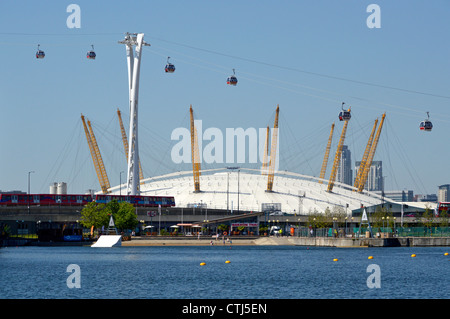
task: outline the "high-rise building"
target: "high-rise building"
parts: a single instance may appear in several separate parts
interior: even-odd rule
[[[413,190],[402,190],[394,191],[396,190],[393,190],[389,191],[376,191],[375,193],[379,194],[379,195],[390,199],[399,202],[410,202],[414,201],[414,194]]]
[[[384,191],[384,185],[382,171],[382,161],[372,161],[372,162],[367,178],[366,183],[364,188],[369,191]],[[357,161],[355,166],[355,175],[359,174],[358,173],[359,167],[361,163],[360,161]]]
[[[450,184],[447,184],[439,186],[438,191],[438,201],[441,202],[449,202],[450,200]]]
[[[339,182],[344,183],[349,185],[353,185],[353,174],[351,160],[351,151],[349,150],[347,145],[343,145],[340,161],[336,179],[338,183]]]

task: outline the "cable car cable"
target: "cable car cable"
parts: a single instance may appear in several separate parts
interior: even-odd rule
[[[354,83],[359,84],[400,91],[403,92],[431,96],[441,98],[450,99],[450,96],[446,96],[432,93],[424,92],[413,90],[395,87],[379,84],[340,77],[329,75],[313,72],[308,71],[295,68],[283,66],[265,62],[237,56],[229,54],[219,52],[207,49],[200,48],[193,46],[150,36],[148,37],[161,41],[185,47],[196,50],[218,55],[253,63],[272,67],[290,71],[313,75],[315,76]]]

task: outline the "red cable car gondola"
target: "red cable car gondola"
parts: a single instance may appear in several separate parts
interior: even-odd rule
[[[87,59],[95,60],[96,57],[96,53],[94,51],[94,47],[92,44],[92,50],[88,51],[87,54]]]
[[[428,118],[421,122],[419,128],[423,131],[431,131],[433,126],[431,121],[429,121],[429,112],[427,112],[427,114]]]
[[[175,66],[169,62],[170,57],[167,58],[167,63],[165,67],[165,72],[167,73],[171,73],[175,72]]]
[[[238,81],[235,75],[235,69],[233,69],[233,75],[229,76],[227,79],[227,84],[230,85],[236,86]]]
[[[339,120],[342,121],[347,121],[351,119],[350,107],[348,110],[344,110],[344,104],[345,104],[343,101],[342,106],[342,110],[339,114]]]
[[[38,49],[36,53],[36,58],[38,59],[42,59],[46,56],[45,55],[44,51],[40,50],[40,44],[38,44]]]

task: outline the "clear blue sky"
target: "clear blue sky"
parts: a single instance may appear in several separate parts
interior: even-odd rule
[[[81,112],[92,122],[110,180],[111,185],[118,185],[121,170],[123,182],[126,174],[126,164],[116,113],[119,107],[128,127],[128,80],[124,45],[117,44],[125,32],[143,32],[150,45],[143,53],[139,106],[141,160],[145,177],[155,176],[174,171],[190,169],[190,165],[176,165],[171,161],[170,152],[176,141],[170,141],[171,132],[178,127],[189,127],[189,105],[193,105],[196,118],[203,120],[203,128],[258,128],[273,124],[275,105],[280,104],[280,169],[318,176],[331,124],[336,123],[333,147],[327,172],[328,178],[342,123],[336,118],[343,102],[352,107],[353,116],[348,129],[346,142],[352,153],[352,162],[361,160],[374,120],[385,112],[387,117],[374,160],[382,160],[387,190],[412,189],[417,194],[437,193],[437,185],[450,183],[450,148],[448,144],[450,123],[449,60],[450,3],[446,0],[420,1],[327,1],[180,1],[0,1],[0,81],[2,149],[0,159],[0,189],[4,191],[17,189],[26,191],[28,172],[35,171],[31,175],[31,193],[48,192],[50,183],[65,181],[71,194],[99,188],[80,118]],[[68,29],[66,7],[73,2],[81,7],[81,29]],[[366,8],[373,2],[381,7],[381,28],[368,29]],[[428,110],[434,127],[432,132],[419,132],[419,125]],[[226,86],[226,79],[234,67],[239,82],[236,87]],[[168,55],[178,70],[172,75],[163,72]],[[85,56],[93,43],[98,59],[89,62]],[[38,42],[47,55],[39,61],[34,57]],[[216,167],[205,163],[204,168]]]

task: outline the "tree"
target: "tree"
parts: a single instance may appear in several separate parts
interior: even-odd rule
[[[440,223],[439,222],[440,227],[448,227],[449,225],[448,211],[444,211],[440,213],[439,217]]]
[[[218,229],[219,230],[223,232],[228,231],[229,226],[225,224],[221,224],[217,227]]]
[[[106,205],[106,209],[113,218],[117,229],[122,231],[127,229],[131,229],[135,228],[138,223],[137,216],[135,212],[135,209],[133,205],[127,202],[122,202],[118,203],[115,199]]]
[[[91,202],[85,206],[81,212],[81,218],[80,222],[84,227],[89,228],[92,226],[97,229],[103,226],[108,225],[109,219],[108,211],[105,208],[106,205],[97,203],[95,202]]]
[[[431,235],[431,228],[433,224],[434,215],[433,212],[428,205],[426,205],[425,210],[425,211],[422,215],[421,220],[425,228],[427,228],[430,232],[430,237]]]
[[[312,227],[317,229],[318,228],[323,228],[328,227],[329,223],[330,224],[327,220],[327,216],[325,216],[326,213],[330,214],[328,207],[326,211],[325,210],[325,214],[320,213],[315,209],[311,212],[310,210],[308,217],[308,224]]]
[[[81,224],[85,227],[89,228],[93,226],[97,229],[103,227],[108,228],[110,217],[112,214],[115,225],[118,230],[134,229],[138,223],[137,217],[133,205],[127,202],[122,202],[118,203],[115,199],[107,204],[92,202],[86,205],[81,212]]]
[[[383,206],[382,207],[378,206],[377,207],[375,211],[372,215],[372,223],[371,223],[374,228],[389,227],[393,227],[394,220],[393,215],[393,214],[390,210]]]

